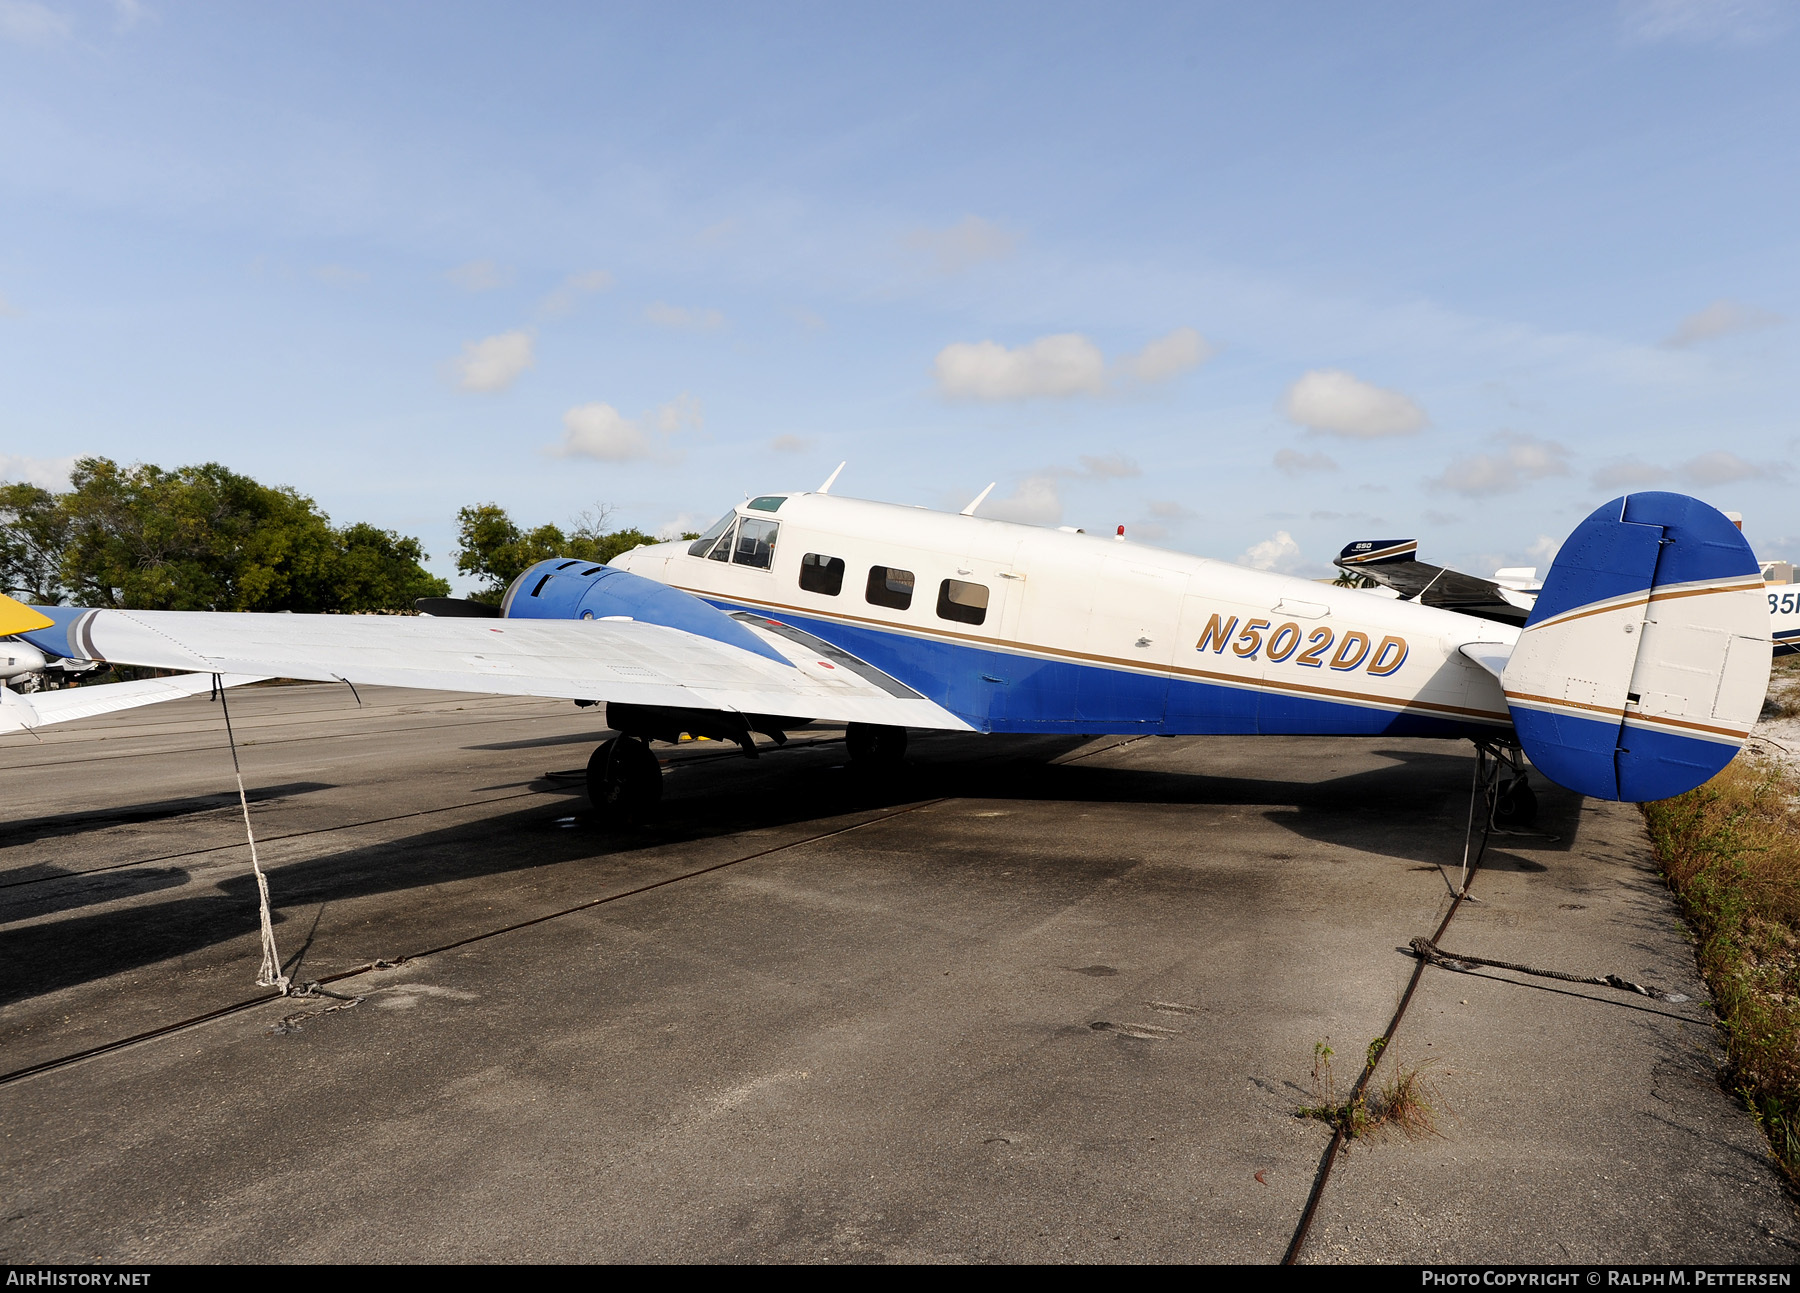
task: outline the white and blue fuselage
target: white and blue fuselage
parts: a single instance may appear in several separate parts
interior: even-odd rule
[[[1519,630],[1407,602],[1110,538],[814,493],[760,496],[735,509],[698,542],[649,545],[616,557],[612,565],[681,589],[727,611],[763,614],[808,631],[908,684],[982,732],[1490,736],[1507,734],[1513,724],[1499,680],[1459,651],[1464,644],[1489,643],[1509,652]]]

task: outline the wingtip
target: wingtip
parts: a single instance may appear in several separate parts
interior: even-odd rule
[[[32,608],[0,593],[0,637],[7,637],[22,633],[53,627],[55,622]]]

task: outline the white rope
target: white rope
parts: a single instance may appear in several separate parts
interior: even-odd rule
[[[221,705],[225,720],[252,866],[258,888],[262,962],[256,982],[260,986],[275,986],[285,995],[289,992],[290,978],[280,973],[281,963],[272,928],[269,891],[265,875],[261,870],[248,808],[247,799],[226,698],[226,688],[217,672],[213,676],[215,693]]]
[[[1471,847],[1475,806],[1481,787],[1485,761],[1485,747],[1479,742],[1475,742],[1477,756],[1472,783],[1471,794],[1462,861],[1461,881],[1456,892],[1458,896],[1467,896]]]

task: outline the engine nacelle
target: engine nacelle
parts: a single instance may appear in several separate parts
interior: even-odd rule
[[[561,558],[539,562],[520,575],[507,590],[501,606],[502,617],[586,620],[626,619],[666,626],[737,647],[791,668],[790,662],[731,616],[684,591],[604,564]]]
[[[19,638],[0,638],[0,682],[44,670],[50,662],[44,651]]]

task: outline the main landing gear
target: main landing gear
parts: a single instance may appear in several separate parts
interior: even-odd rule
[[[639,824],[652,814],[660,801],[662,790],[661,766],[645,740],[630,736],[619,736],[600,745],[590,758],[586,774],[588,797],[595,810],[608,818],[630,825]]]
[[[907,730],[902,727],[851,722],[846,729],[846,743],[851,762],[858,767],[883,768],[896,766],[903,760],[907,745]]]
[[[649,747],[652,739],[677,744],[685,733],[738,744],[745,757],[758,757],[754,734],[761,733],[779,744],[786,743],[785,729],[803,725],[806,719],[612,704],[607,707],[608,726],[622,733],[596,748],[586,768],[586,789],[596,818],[621,827],[642,825],[654,815],[662,796],[662,766]],[[851,723],[845,734],[852,764],[859,769],[882,770],[898,766],[908,745],[906,729],[897,726]]]

